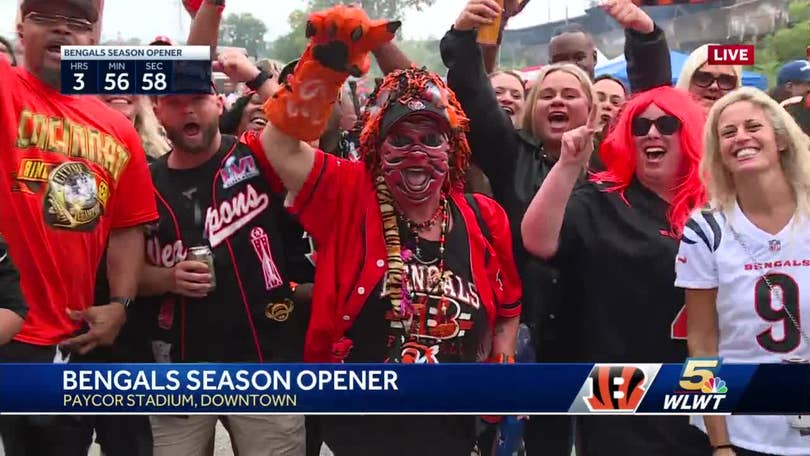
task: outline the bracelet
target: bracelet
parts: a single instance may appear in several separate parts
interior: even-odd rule
[[[248,88],[254,91],[258,91],[261,86],[269,79],[273,76],[267,72],[260,70],[260,73],[252,80],[245,83]]]
[[[126,309],[128,309],[133,302],[134,301],[132,298],[126,297],[116,296],[114,296],[109,299],[110,304],[111,303],[115,302],[120,304]]]
[[[716,445],[711,447],[713,451],[716,451],[722,449],[733,449],[734,447],[733,445],[729,443],[729,444]]]

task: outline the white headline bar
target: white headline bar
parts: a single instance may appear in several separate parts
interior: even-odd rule
[[[210,46],[61,46],[61,60],[76,61],[105,60],[125,60],[129,61],[148,60],[165,60],[210,61]]]

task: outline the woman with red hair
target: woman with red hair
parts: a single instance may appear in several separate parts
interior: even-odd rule
[[[685,317],[683,311],[683,290],[674,288],[674,264],[680,234],[691,211],[705,204],[706,196],[699,179],[699,163],[702,151],[703,111],[686,92],[669,87],[662,87],[639,94],[628,102],[601,147],[601,157],[607,170],[594,175],[575,191],[575,185],[593,150],[594,115],[586,126],[564,133],[560,157],[531,203],[522,222],[521,231],[525,247],[530,253],[555,262],[562,269],[565,318],[577,320],[580,345],[576,350],[582,362],[623,363],[681,363],[687,356]],[[687,417],[581,417],[578,422],[581,450],[588,454],[708,455],[711,451],[706,437],[690,425]]]

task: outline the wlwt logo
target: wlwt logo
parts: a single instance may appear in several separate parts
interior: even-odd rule
[[[663,409],[667,411],[689,412],[696,411],[718,411],[721,403],[726,397],[728,390],[726,382],[717,375],[722,362],[720,358],[688,358],[685,363],[679,382],[679,388],[672,393],[665,395]]]
[[[708,59],[708,64],[713,65],[754,65],[755,59],[754,57],[755,49],[753,45],[709,45],[708,50],[709,54]]]

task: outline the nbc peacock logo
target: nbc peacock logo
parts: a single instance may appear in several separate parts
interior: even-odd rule
[[[711,394],[724,394],[728,392],[728,389],[724,380],[719,377],[713,377],[715,378],[710,378],[703,383],[701,390],[702,393]]]

